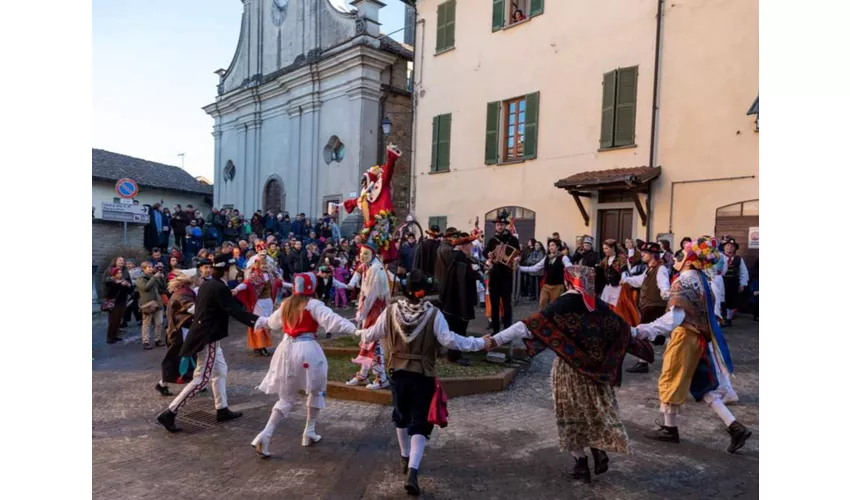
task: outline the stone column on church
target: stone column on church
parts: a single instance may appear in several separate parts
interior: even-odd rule
[[[294,202],[290,206],[292,210],[290,214],[293,220],[298,213],[305,212],[304,205],[303,182],[304,174],[302,171],[300,158],[302,149],[300,141],[302,135],[301,128],[302,114],[300,106],[292,106],[286,110],[289,117],[288,129],[290,133],[289,147],[289,156],[288,160],[290,167],[294,173],[294,178],[287,182],[287,189],[291,189],[289,185],[293,185]]]
[[[223,203],[223,197],[222,188],[224,181],[223,165],[221,159],[221,141],[222,133],[216,125],[214,132],[212,134],[214,138],[214,164],[213,185],[214,189],[213,198],[213,207],[220,207]]]
[[[245,157],[245,197],[244,201],[246,214],[253,214],[255,210],[263,208],[257,204],[256,180],[258,175],[258,169],[255,143],[257,131],[257,125],[253,119],[244,125],[245,129],[245,139],[244,143]]]

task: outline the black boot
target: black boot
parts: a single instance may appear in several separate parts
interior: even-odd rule
[[[216,418],[218,422],[223,422],[231,420],[238,418],[242,416],[242,412],[233,412],[226,407],[221,409],[217,410]]]
[[[180,432],[182,429],[176,426],[175,422],[176,418],[176,414],[167,408],[167,409],[158,415],[157,419],[159,423],[165,427],[168,431],[173,433]]]
[[[163,396],[171,396],[174,394],[172,394],[167,386],[163,386],[159,383],[157,383],[155,387],[156,390]]]
[[[605,451],[595,448],[591,448],[592,453],[594,461],[594,474],[599,475],[604,473],[608,471],[608,467],[609,459]]]
[[[752,435],[752,431],[741,424],[736,420],[727,428],[727,432],[731,435],[731,440],[730,444],[727,448],[728,453],[732,454],[739,450]]]
[[[418,482],[418,470],[414,468],[408,468],[407,478],[404,487],[407,492],[409,496],[418,496],[421,491]]]
[[[409,457],[400,456],[400,461],[403,475],[408,473],[409,460]]]
[[[643,435],[648,439],[665,442],[678,443],[680,442],[678,428],[661,425],[659,429],[656,429]]]
[[[591,481],[591,475],[588,463],[588,457],[583,457],[581,458],[574,458],[576,463],[574,468],[572,472],[572,478],[575,479],[582,480],[582,482],[589,484]]]
[[[648,373],[649,371],[648,363],[638,362],[631,367],[626,369],[626,372],[633,373]]]

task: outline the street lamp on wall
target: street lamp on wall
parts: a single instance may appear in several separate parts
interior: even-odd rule
[[[381,123],[382,128],[384,136],[388,136],[390,134],[392,126],[392,123],[389,118],[385,116]]]

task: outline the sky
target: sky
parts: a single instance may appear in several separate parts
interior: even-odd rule
[[[218,78],[214,70],[228,67],[237,45],[243,6],[241,0],[92,0],[93,114],[92,147],[171,165],[181,166],[180,153],[184,153],[185,169],[194,176],[202,175],[213,181],[214,161],[213,119],[200,108],[215,101]],[[386,5],[380,12],[383,33],[389,33],[401,29],[404,23],[404,7],[400,0],[383,0]],[[402,41],[403,31],[391,36]],[[324,0],[292,0],[297,1],[328,1]]]

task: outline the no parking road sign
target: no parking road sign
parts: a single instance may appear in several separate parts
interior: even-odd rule
[[[137,196],[139,191],[137,183],[133,180],[129,178],[122,178],[116,182],[115,189],[118,196],[125,199],[131,199]]]

